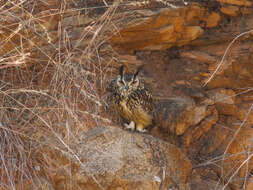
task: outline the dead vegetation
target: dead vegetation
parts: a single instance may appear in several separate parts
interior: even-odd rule
[[[110,49],[107,49],[105,42],[108,37],[108,31],[112,31],[112,18],[118,6],[117,2],[111,6],[106,8],[103,14],[92,22],[86,22],[87,14],[94,14],[94,9],[89,9],[82,1],[30,1],[26,0],[18,1],[6,1],[0,3],[1,24],[0,29],[0,125],[0,188],[7,188],[16,189],[16,184],[24,184],[28,181],[32,181],[34,176],[44,175],[48,178],[56,172],[57,164],[50,154],[50,150],[68,153],[78,159],[71,147],[78,142],[83,135],[91,128],[111,122],[111,118],[101,115],[106,106],[106,95],[105,86],[110,76],[111,65],[115,60]],[[77,27],[78,35],[69,28],[71,24]],[[67,18],[78,19],[74,24]]]

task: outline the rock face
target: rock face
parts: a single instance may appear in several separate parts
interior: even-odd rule
[[[95,177],[98,181],[97,187],[92,189],[98,189],[100,184],[106,189],[160,189],[158,188],[166,189],[179,187],[176,189],[189,189],[189,183],[187,186],[192,167],[191,162],[181,152],[178,148],[173,145],[163,142],[148,135],[140,135],[135,133],[131,133],[114,127],[92,129],[83,140],[79,147],[78,154],[82,159],[83,161],[77,174],[80,178],[80,186],[86,189],[89,187],[90,182],[83,183],[84,177],[80,177],[86,174],[86,179],[92,180],[91,176]]]
[[[220,180],[213,172],[222,177],[221,189],[232,187],[234,189],[250,188],[248,180],[251,176],[252,166],[252,140],[253,132],[251,126],[251,117],[252,93],[250,88],[244,88],[252,85],[251,60],[252,44],[252,31],[250,27],[253,17],[252,1],[229,1],[217,0],[216,2],[199,4],[193,3],[188,6],[175,9],[169,8],[152,14],[137,22],[132,21],[127,24],[113,36],[110,42],[113,48],[122,54],[134,52],[139,61],[141,60],[145,65],[143,77],[150,81],[153,90],[157,97],[157,122],[151,133],[155,136],[179,146],[197,165],[209,167],[212,163],[220,165],[217,167],[213,166],[209,173],[197,168],[199,175],[207,177],[215,182]],[[205,186],[203,181],[197,183],[200,189]],[[134,67],[131,62],[128,68]],[[197,189],[196,185],[191,187]]]
[[[44,179],[39,183],[41,181],[36,182],[45,188],[58,190],[63,189],[87,189],[93,190],[102,188],[108,190],[122,189],[126,190],[135,189],[152,189],[157,190],[161,189],[190,190],[189,179],[192,169],[192,165],[189,159],[175,146],[155,138],[151,136],[128,132],[117,127],[108,127],[95,128],[89,131],[80,142],[79,146],[75,146],[74,152],[77,154],[71,156],[60,152],[56,153],[52,151],[50,159],[55,160],[61,165],[62,169],[58,168],[59,171],[53,176],[55,185],[53,189],[49,184],[44,183]],[[70,180],[75,182],[70,188],[66,173],[71,168],[73,168]],[[71,166],[63,160],[71,159]],[[25,189],[29,189],[33,185],[28,185]]]
[[[164,50],[173,46],[182,46],[199,37],[203,33],[203,29],[199,26],[193,24],[196,23],[196,19],[201,19],[200,16],[204,17],[207,22],[207,27],[216,26],[220,18],[218,14],[212,13],[205,13],[205,10],[197,6],[193,6],[190,8],[182,8],[178,10],[172,9],[167,9],[146,19],[142,23],[138,22],[130,25],[120,31],[120,33],[112,38],[111,43],[113,47],[119,51],[131,52],[135,50],[147,49],[152,50]],[[200,14],[196,14],[197,11]]]

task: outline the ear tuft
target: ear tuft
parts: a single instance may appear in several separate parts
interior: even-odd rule
[[[119,69],[119,73],[121,77],[121,80],[123,78],[124,70],[124,65],[122,65]]]
[[[136,77],[142,69],[144,66],[145,65],[141,65],[141,66],[137,68],[136,73],[134,75],[134,80]]]

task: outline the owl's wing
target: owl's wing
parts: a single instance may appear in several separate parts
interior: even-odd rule
[[[141,94],[143,102],[144,109],[146,109],[146,111],[151,111],[152,113],[154,108],[153,99],[151,93],[146,89],[145,88],[141,90],[142,92]]]
[[[106,89],[106,90],[110,92],[114,92],[116,87],[116,79],[112,79],[114,80],[111,80],[109,84]]]
[[[143,109],[148,112],[153,112],[154,107],[153,105],[153,101],[151,93],[146,89],[144,88],[140,88],[135,91],[130,95],[128,103],[130,107],[134,107],[141,106],[142,108]]]

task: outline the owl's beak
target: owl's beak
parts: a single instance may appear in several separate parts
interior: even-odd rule
[[[129,88],[128,84],[127,86],[126,84],[125,89],[128,90]]]

